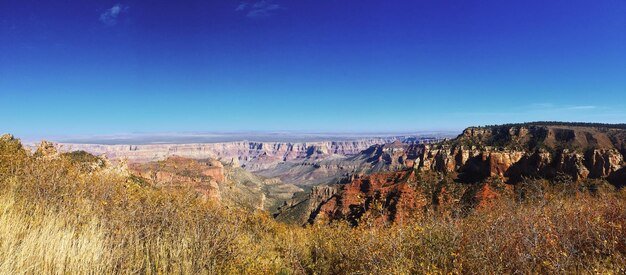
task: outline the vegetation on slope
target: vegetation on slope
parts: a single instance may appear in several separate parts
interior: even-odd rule
[[[626,272],[626,197],[623,191],[602,193],[598,192],[549,193],[526,200],[494,200],[492,206],[481,208],[462,218],[437,211],[400,225],[370,226],[364,221],[356,228],[340,222],[299,227],[277,223],[265,213],[219,208],[202,199],[192,190],[163,190],[146,187],[105,167],[87,172],[73,158],[44,158],[28,154],[18,141],[9,136],[3,136],[0,142],[0,274],[29,273],[236,273],[265,274],[272,273],[295,274],[410,273],[469,273]]]
[[[556,126],[579,127],[604,128],[609,129],[626,129],[626,123],[613,124],[605,123],[576,122],[551,121],[538,121],[534,122],[514,123],[495,125],[486,125],[481,127],[485,128],[502,127],[506,128],[517,127],[543,126]]]

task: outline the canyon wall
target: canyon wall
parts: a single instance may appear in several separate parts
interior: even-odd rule
[[[625,131],[621,130],[588,128],[580,127],[532,126],[534,127],[486,128],[468,128],[455,140],[434,145],[425,145],[423,153],[416,160],[416,169],[458,173],[461,180],[472,182],[483,180],[490,177],[499,177],[514,183],[525,177],[555,178],[559,175],[569,176],[576,181],[591,178],[600,178],[609,179],[614,185],[624,185],[626,179],[617,176],[625,165],[623,155],[626,151],[623,142],[626,137]]]
[[[277,163],[299,159],[318,159],[334,155],[347,156],[355,155],[375,144],[383,144],[397,139],[390,136],[390,138],[376,138],[348,141],[305,142],[301,143],[263,142],[250,142],[246,141],[221,143],[191,144],[160,144],[138,145],[112,145],[60,143],[56,145],[58,150],[64,152],[82,150],[95,155],[104,155],[111,159],[125,159],[132,163],[143,163],[153,161],[163,160],[170,156],[178,156],[195,159],[213,158],[240,164],[250,171],[255,171],[269,168]]]

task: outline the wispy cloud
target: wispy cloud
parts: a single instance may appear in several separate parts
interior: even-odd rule
[[[243,2],[239,4],[235,10],[238,11],[243,11],[245,10],[249,7],[249,3],[245,2]]]
[[[99,20],[103,23],[108,26],[112,26],[116,25],[120,14],[124,13],[128,11],[128,6],[120,4],[117,4],[112,7],[104,11],[100,16]]]
[[[564,108],[567,110],[589,110],[599,108],[596,106],[589,105],[586,105],[582,106],[570,106]]]
[[[263,0],[256,2],[242,2],[236,7],[235,11],[241,12],[245,13],[247,17],[252,18],[268,17],[272,15],[276,12],[285,8],[281,5],[277,4],[270,0]]]
[[[549,103],[541,102],[543,103],[537,103],[531,104],[527,107],[530,108],[536,109],[541,108],[553,108],[555,104]]]
[[[531,104],[526,108],[533,111],[541,110],[539,111],[566,111],[587,110],[600,109],[600,107],[592,105],[558,105],[551,103],[534,103],[536,104]]]
[[[623,122],[626,117],[626,113],[620,109],[597,105],[571,105],[557,104],[546,102],[541,102],[526,105],[514,106],[507,109],[497,109],[492,111],[486,110],[481,110],[466,112],[453,112],[449,114],[455,118],[467,120],[469,124],[479,122],[485,124],[532,121],[571,121],[594,122],[603,122],[612,123]]]

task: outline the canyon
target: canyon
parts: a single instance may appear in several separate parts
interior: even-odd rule
[[[418,138],[410,136],[392,136],[388,137],[367,138],[352,140],[330,141],[294,142],[268,142],[240,141],[217,143],[178,144],[142,144],[138,145],[126,144],[120,144],[112,145],[108,144],[68,143],[54,143],[58,150],[62,152],[79,151],[85,151],[98,156],[102,155],[113,160],[119,160],[123,159],[131,163],[136,162],[140,163],[163,160],[170,156],[177,156],[195,159],[214,158],[223,161],[229,161],[236,165],[240,165],[250,171],[255,171],[269,168],[279,163],[299,159],[318,159],[335,156],[348,156],[355,155],[375,144],[382,144],[398,140],[409,142],[416,142],[425,141],[430,142],[440,140],[436,138]]]
[[[344,220],[354,225],[364,222],[380,224],[401,222],[431,211],[454,211],[458,213],[487,206],[494,198],[521,196],[523,187],[529,183],[546,182],[571,182],[595,188],[620,188],[626,184],[626,170],[624,160],[626,152],[626,130],[620,127],[538,123],[467,128],[454,139],[419,139],[403,137],[377,138],[346,141],[286,142],[239,142],[192,144],[101,145],[93,144],[46,144],[62,152],[81,150],[126,164],[130,172],[153,186],[161,188],[191,188],[207,199],[221,204],[270,211],[277,220],[290,223],[303,224]]]
[[[132,175],[142,184],[164,189],[193,189],[203,198],[218,204],[243,207],[249,209],[258,209],[273,212],[285,201],[292,198],[296,193],[303,193],[307,187],[338,180],[344,176],[343,170],[354,172],[357,167],[364,172],[370,171],[366,162],[353,158],[375,145],[394,141],[399,144],[403,143],[432,142],[439,139],[399,136],[393,137],[372,138],[347,141],[278,142],[238,142],[191,144],[152,144],[128,145],[77,144],[42,142],[35,150],[40,151],[56,151],[66,154],[70,152],[86,152],[99,156]]]

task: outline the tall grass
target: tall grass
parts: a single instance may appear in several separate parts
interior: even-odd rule
[[[39,208],[28,211],[16,207],[13,199],[5,195],[0,198],[0,274],[41,273],[88,273],[92,272],[101,273],[108,271],[107,267],[111,259],[107,252],[107,246],[104,232],[97,221],[93,220],[83,225],[79,225],[69,220],[65,214],[51,213]]]
[[[305,227],[287,225],[276,222],[266,213],[221,208],[203,200],[192,190],[165,191],[145,186],[105,168],[86,171],[84,165],[62,158],[57,159],[41,158],[25,155],[14,140],[0,140],[0,274],[36,273],[58,274],[129,273],[154,274],[164,273],[205,274],[310,274],[508,273],[624,273],[626,264],[626,197],[623,191],[601,193],[575,192],[546,196],[533,201],[503,197],[488,207],[477,210],[464,217],[449,215],[429,215],[401,225],[352,227],[346,223],[318,224]]]

